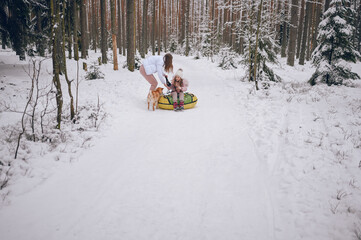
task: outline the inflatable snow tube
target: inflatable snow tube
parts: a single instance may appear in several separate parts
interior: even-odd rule
[[[169,94],[167,95],[163,95],[160,99],[158,103],[159,108],[169,110],[173,110],[173,99],[171,95]],[[184,93],[184,109],[188,109],[193,108],[196,104],[198,99],[197,98],[194,94],[188,93]]]

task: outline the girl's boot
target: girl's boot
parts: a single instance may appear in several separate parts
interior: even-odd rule
[[[175,111],[179,110],[178,103],[176,102],[174,102],[173,105]]]
[[[184,110],[184,101],[180,101],[179,108],[179,110]]]

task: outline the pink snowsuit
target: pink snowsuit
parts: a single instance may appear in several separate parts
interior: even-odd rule
[[[173,83],[171,86],[171,93],[173,100],[173,102],[176,102],[177,100],[177,96],[179,93],[179,101],[185,102],[184,101],[184,92],[187,91],[188,85],[189,87],[189,82],[185,79],[183,79],[183,86],[180,87],[182,88],[177,90],[175,86],[174,85]]]

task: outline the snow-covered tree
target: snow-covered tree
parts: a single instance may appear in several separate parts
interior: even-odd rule
[[[211,37],[212,39],[211,33],[208,27],[208,23],[206,21],[202,21],[202,22],[200,25],[200,44],[201,48],[200,50],[203,56],[207,57],[211,57],[213,53],[212,50],[211,41]]]
[[[318,45],[314,51],[312,57],[313,65],[316,66],[316,70],[309,81],[313,85],[323,82],[329,85],[336,84],[342,84],[345,80],[352,79],[358,79],[360,78],[356,73],[352,72],[348,62],[355,62],[361,58],[360,54],[354,47],[352,43],[352,35],[354,30],[351,24],[355,15],[354,11],[350,6],[350,0],[332,0],[328,9],[323,15],[322,20],[319,25],[319,31],[317,39]]]
[[[270,13],[268,8],[262,9],[266,4],[267,7],[268,1],[259,1],[251,0],[246,3],[245,7],[247,12],[247,16],[248,22],[246,22],[243,31],[245,42],[244,54],[241,63],[247,67],[247,75],[243,78],[256,82],[256,87],[258,90],[258,81],[281,81],[280,77],[276,75],[273,71],[267,64],[272,63],[277,63],[277,59],[275,50],[279,48],[275,40],[275,34],[272,30],[272,26],[269,20],[269,15]]]
[[[232,69],[237,68],[237,62],[238,54],[229,47],[224,47],[220,49],[218,57],[219,57],[219,62],[218,66],[225,70],[228,69]]]

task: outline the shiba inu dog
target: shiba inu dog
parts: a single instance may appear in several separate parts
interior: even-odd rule
[[[156,106],[157,109],[158,107],[158,102],[160,98],[163,94],[163,88],[159,87],[157,89],[153,91],[153,90],[150,91],[147,98],[148,106],[148,111],[151,103],[152,104],[153,110],[154,111]]]

